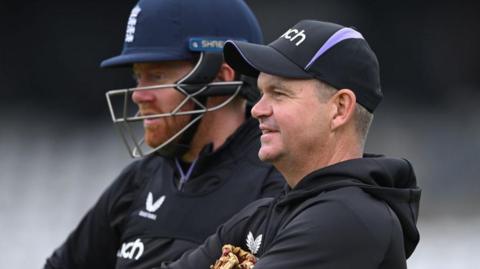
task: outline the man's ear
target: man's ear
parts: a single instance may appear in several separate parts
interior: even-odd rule
[[[221,63],[223,64],[221,65],[216,78],[217,81],[233,81],[235,77],[235,72],[228,64],[224,63]]]
[[[352,118],[355,110],[356,102],[356,97],[352,90],[346,89],[341,89],[330,99],[334,108],[331,124],[331,129],[334,130],[346,125]]]

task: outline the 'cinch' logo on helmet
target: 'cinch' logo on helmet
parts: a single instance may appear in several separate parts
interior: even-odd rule
[[[300,30],[294,29],[289,29],[280,37],[282,37],[293,42],[295,40],[298,38],[301,38],[294,44],[297,46],[298,46],[306,39],[306,35],[304,34],[304,30],[298,31]],[[294,34],[296,35],[293,35]]]

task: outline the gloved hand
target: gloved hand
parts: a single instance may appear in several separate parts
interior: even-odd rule
[[[256,262],[256,257],[248,251],[245,251],[239,247],[237,247],[227,244],[222,247],[222,254],[220,258],[216,260],[215,264],[210,266],[210,269],[253,269]]]

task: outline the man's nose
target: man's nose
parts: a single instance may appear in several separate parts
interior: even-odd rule
[[[134,91],[132,95],[132,99],[134,103],[138,104],[144,102],[150,102],[154,100],[155,99],[155,95],[154,94],[155,90],[144,90],[140,88],[144,87],[151,86],[147,84],[140,81],[137,83],[137,87]]]
[[[272,114],[272,110],[271,107],[265,99],[265,96],[262,96],[258,102],[253,106],[251,110],[251,114],[254,118],[258,119],[263,117],[267,117],[271,115]]]

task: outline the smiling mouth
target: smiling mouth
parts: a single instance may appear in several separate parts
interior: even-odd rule
[[[277,130],[265,129],[261,129],[262,135],[274,133],[278,132]]]
[[[259,129],[261,130],[262,134],[267,134],[271,133],[278,132],[278,130],[272,128],[265,124],[260,124]]]

